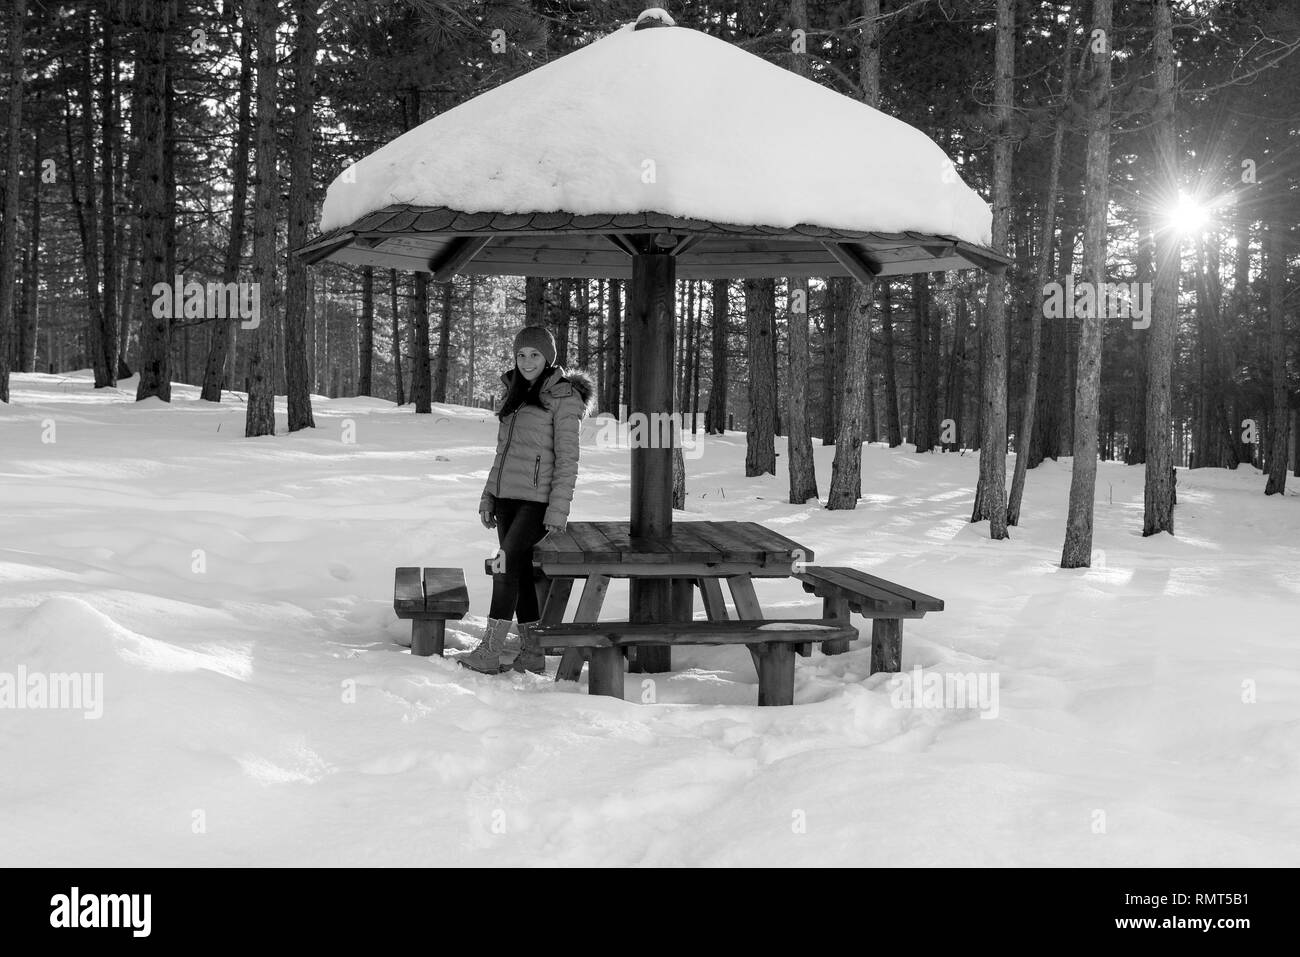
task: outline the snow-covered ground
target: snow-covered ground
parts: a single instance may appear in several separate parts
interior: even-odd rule
[[[1179,471],[1178,537],[1141,538],[1141,468],[1100,465],[1093,569],[1058,569],[1069,464],[1049,462],[1030,474],[1022,524],[1001,544],[967,523],[978,459],[865,448],[863,500],[853,513],[785,504],[786,477],[743,478],[744,434],[707,438],[701,459],[688,462],[688,517],[763,521],[815,550],[817,561],[858,565],[946,600],[947,611],[905,625],[903,666],[911,674],[981,674],[998,697],[981,708],[902,708],[897,677],[868,674],[869,641],[841,657],[798,659],[794,707],[757,709],[754,671],[744,648],[677,650],[673,674],[656,678],[654,704],[642,704],[643,675],[628,675],[625,701],[587,696],[586,687],[533,676],[478,677],[453,663],[482,633],[491,580],[477,571],[496,543],[474,514],[496,433],[488,412],[447,405],[424,417],[375,399],[315,400],[315,431],[246,440],[242,396],[214,406],[176,385],[172,404],[133,401],[135,384],[94,392],[86,375],[15,375],[12,406],[0,406],[0,675],[102,674],[101,717],[70,709],[0,709],[0,863],[17,865],[438,864],[1300,865],[1300,498],[1265,498],[1257,472]],[[450,626],[448,660],[414,658],[397,640],[410,632],[390,606],[394,565],[458,565],[467,568],[472,615]],[[585,444],[573,519],[626,519],[629,491],[625,452]],[[815,617],[820,603],[786,580],[757,583],[766,612]],[[626,613],[626,585],[613,585],[605,616]],[[815,449],[823,495],[833,450]]]

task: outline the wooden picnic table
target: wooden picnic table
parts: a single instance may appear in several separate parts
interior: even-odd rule
[[[574,581],[586,580],[572,622],[597,622],[611,579],[671,581],[668,606],[655,608],[632,602],[632,621],[691,621],[694,613],[694,590],[699,589],[709,621],[729,620],[721,584],[728,585],[740,620],[765,619],[753,586],[753,578],[789,578],[796,569],[795,562],[810,562],[814,551],[759,523],[735,521],[674,521],[669,539],[632,538],[629,522],[569,522],[564,533],[549,533],[533,550],[534,568],[541,578],[541,623],[562,624]],[[556,679],[577,680],[584,661],[580,649],[567,648]],[[649,667],[644,660],[629,660],[631,671],[670,671],[669,648],[663,647]]]

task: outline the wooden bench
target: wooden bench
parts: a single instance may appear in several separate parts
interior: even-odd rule
[[[395,576],[394,609],[399,619],[412,619],[411,654],[419,656],[444,655],[445,621],[462,619],[469,610],[469,599],[463,570],[459,568],[437,568],[397,567]]]
[[[923,618],[928,612],[944,610],[944,601],[852,568],[837,566],[805,566],[793,575],[802,581],[804,590],[823,599],[823,617],[828,620],[848,621],[850,612],[855,612],[873,621],[870,673],[901,671],[902,620],[912,618]],[[823,644],[823,650],[827,655],[847,652],[850,644],[846,641]]]
[[[803,619],[704,621],[652,623],[602,622],[550,624],[538,626],[533,630],[541,645],[548,647],[590,649],[589,694],[623,698],[623,648],[632,645],[707,645],[746,644],[754,657],[759,677],[758,706],[793,705],[795,645],[816,641],[847,641],[856,636],[856,631],[845,618],[835,620]]]

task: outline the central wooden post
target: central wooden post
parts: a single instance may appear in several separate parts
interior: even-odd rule
[[[659,438],[655,413],[675,412],[672,374],[675,343],[675,258],[668,252],[639,253],[632,256],[632,275],[626,333],[626,344],[630,357],[630,416],[641,412],[647,420],[631,450],[631,536],[670,540],[672,523],[672,451],[670,443],[650,440]],[[630,621],[663,623],[672,620],[672,580],[632,580],[630,584]],[[670,646],[638,646],[633,672],[660,672],[672,670]]]

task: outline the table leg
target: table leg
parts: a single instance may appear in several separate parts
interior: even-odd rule
[[[622,699],[624,688],[623,660],[622,649],[618,647],[592,648],[589,670],[589,694],[608,696]]]
[[[544,624],[557,624],[562,623],[574,580],[570,578],[548,579],[548,587],[544,600],[538,602],[541,613],[540,621]],[[542,648],[543,654],[561,654],[562,650]]]
[[[896,673],[901,670],[902,619],[874,619],[872,632],[870,674],[881,672]]]
[[[428,656],[435,655],[442,657],[444,652],[445,632],[445,621],[440,619],[412,619],[412,635],[411,654],[415,656]]]
[[[660,623],[674,620],[673,579],[641,579],[633,578],[629,580],[630,600],[630,621]],[[630,664],[629,670],[633,673],[658,673],[671,671],[671,646],[642,645],[635,648],[635,661]]]
[[[762,620],[764,616],[759,603],[749,573],[727,577],[739,619],[746,620]],[[762,669],[759,652],[752,646],[748,646],[756,671],[761,677]]]
[[[708,577],[695,579],[700,590],[703,604],[709,621],[728,621],[728,614],[720,583],[717,578]]]
[[[793,704],[794,675],[794,647],[790,644],[782,642],[766,642],[758,644],[756,656],[759,663],[759,677],[758,706],[785,706]]]
[[[574,617],[574,622],[594,622],[599,620],[599,615],[610,580],[609,576],[595,575],[588,577]],[[571,647],[566,648],[556,674],[556,681],[564,680],[577,681],[581,674],[584,661],[583,649]],[[621,681],[622,665],[621,649],[611,649],[619,655],[619,672]],[[619,695],[621,698],[621,684]]]
[[[850,616],[847,599],[841,596],[823,598],[823,618],[841,620],[848,624]],[[826,655],[844,654],[850,650],[850,639],[835,639],[837,640],[822,642],[822,652]]]

